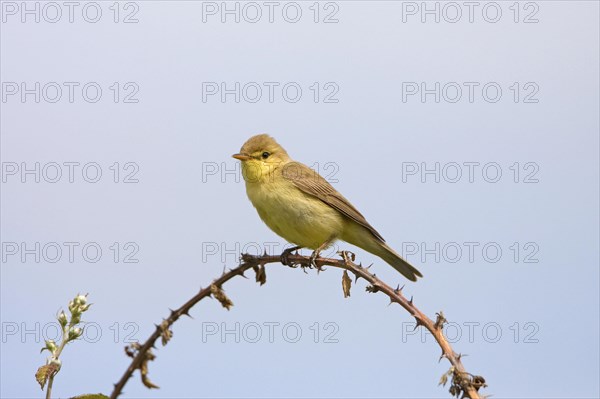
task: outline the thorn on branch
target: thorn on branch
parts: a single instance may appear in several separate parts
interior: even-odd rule
[[[244,278],[247,279],[249,278],[245,275],[245,270],[241,269],[240,269],[238,273],[238,275],[239,275]]]
[[[425,326],[425,325],[419,318],[415,316],[416,323],[414,328],[413,331],[414,331],[420,326]]]

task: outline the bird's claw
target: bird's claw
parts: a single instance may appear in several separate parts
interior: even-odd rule
[[[296,267],[297,267],[293,262],[289,260],[289,256],[293,253],[292,252],[296,251],[301,248],[297,246],[295,247],[289,248],[284,250],[280,257],[280,260],[283,265],[295,268]]]

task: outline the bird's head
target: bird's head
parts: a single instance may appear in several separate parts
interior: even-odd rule
[[[252,137],[245,142],[238,154],[231,155],[242,162],[242,172],[246,182],[262,182],[273,178],[274,171],[291,160],[285,149],[278,144],[273,138],[266,134],[260,134]]]

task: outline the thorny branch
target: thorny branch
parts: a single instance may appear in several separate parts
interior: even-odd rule
[[[412,296],[409,301],[402,293],[402,287],[393,288],[382,281],[369,271],[369,267],[354,263],[354,254],[344,251],[339,253],[343,259],[317,258],[315,262],[319,271],[324,265],[344,269],[342,280],[344,297],[350,296],[351,281],[347,272],[353,273],[356,281],[361,277],[371,284],[366,287],[366,291],[371,293],[382,292],[390,298],[391,303],[397,303],[410,313],[416,320],[416,327],[423,326],[433,335],[442,351],[440,359],[447,358],[451,365],[450,370],[441,377],[440,384],[445,385],[451,376],[450,392],[453,396],[480,399],[479,389],[487,386],[483,377],[470,374],[465,369],[461,360],[461,354],[455,353],[443,333],[443,326],[446,321],[442,312],[437,313],[435,322],[424,314],[414,305]],[[124,386],[135,371],[139,369],[143,384],[149,388],[159,388],[148,379],[148,362],[156,358],[152,352],[157,340],[161,337],[162,345],[166,345],[172,336],[171,325],[183,315],[189,316],[190,309],[205,297],[215,297],[228,311],[234,303],[226,296],[222,288],[223,284],[238,275],[245,277],[244,272],[252,268],[256,274],[256,281],[263,285],[266,281],[265,265],[271,263],[283,263],[282,255],[270,255],[266,254],[258,256],[242,253],[240,265],[225,272],[208,286],[202,289],[192,298],[176,310],[171,310],[169,317],[160,324],[144,344],[135,343],[125,348],[126,352],[133,360],[119,381],[115,385],[110,399],[116,399],[122,392]],[[311,267],[310,257],[297,254],[286,255],[285,264],[293,268],[300,266],[304,270]]]

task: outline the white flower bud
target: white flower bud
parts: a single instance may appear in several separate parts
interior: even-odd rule
[[[66,314],[61,309],[61,313],[60,313],[57,318],[60,325],[64,328],[68,322],[68,320]]]
[[[81,294],[77,295],[74,301],[76,305],[84,305],[87,303],[87,299],[86,295],[79,295]]]
[[[77,327],[71,329],[68,334],[68,339],[69,341],[74,340],[78,338],[83,334],[83,330],[81,328]]]

